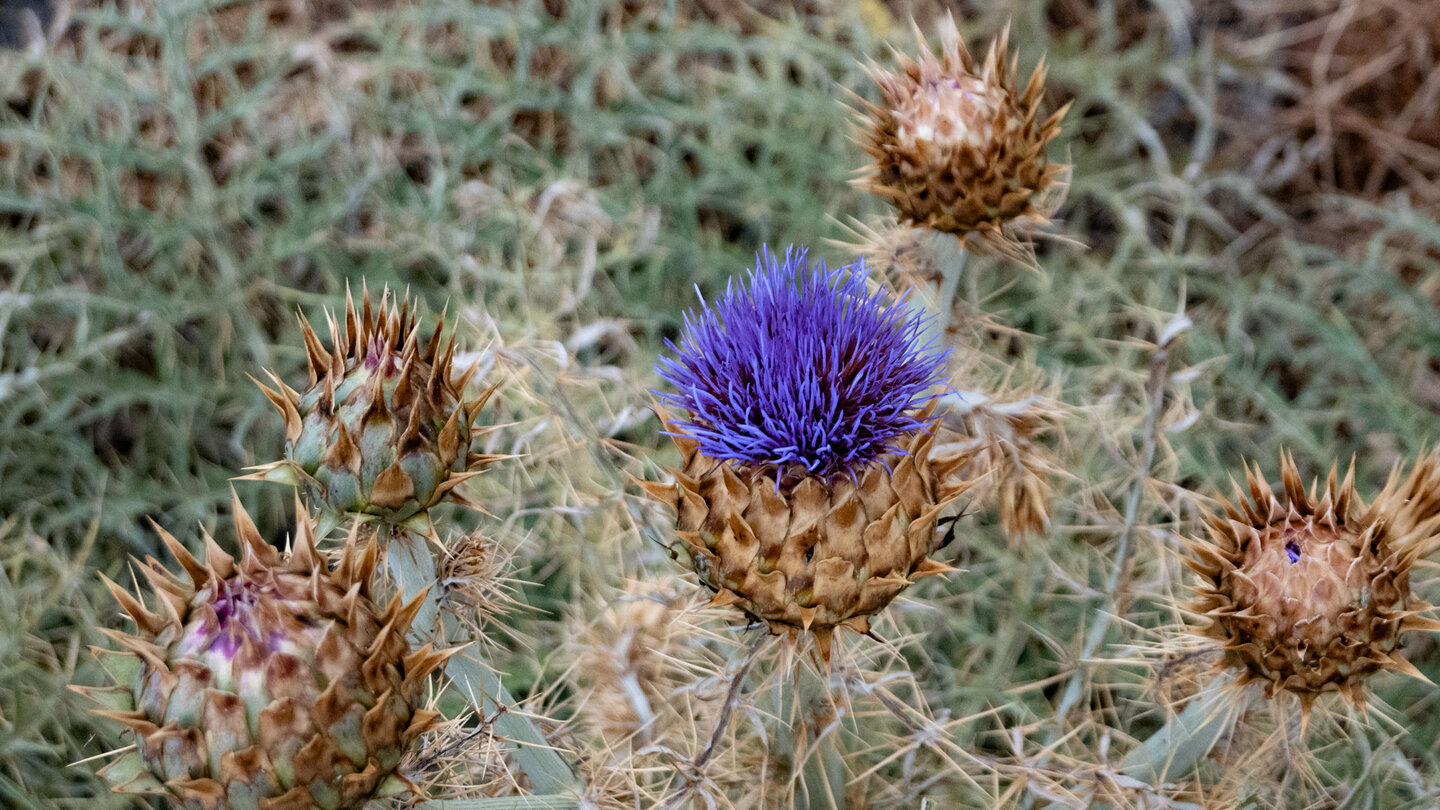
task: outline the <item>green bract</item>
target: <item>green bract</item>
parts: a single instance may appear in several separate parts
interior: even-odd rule
[[[257,468],[249,478],[297,484],[327,510],[402,524],[447,498],[464,503],[454,489],[490,458],[469,451],[473,424],[490,392],[467,402],[462,395],[475,368],[458,375],[453,373],[454,337],[442,348],[440,325],[423,345],[409,301],[392,300],[386,292],[374,313],[367,295],[359,311],[348,295],[343,329],[329,317],[332,350],[327,351],[307,320],[300,319],[309,358],[309,382],[303,393],[292,390],[271,373],[276,388],[260,386],[286,420],[286,458]]]
[[[105,656],[117,687],[81,690],[104,705],[99,713],[123,723],[134,735],[135,745],[101,772],[117,792],[163,797],[176,807],[198,810],[339,810],[407,791],[410,784],[396,771],[409,745],[435,724],[436,714],[423,708],[425,678],[450,656],[426,646],[414,651],[405,637],[423,599],[405,603],[397,596],[382,610],[372,602],[370,587],[378,546],[352,532],[334,569],[316,550],[314,527],[302,511],[291,552],[283,556],[265,541],[236,502],[235,529],[243,553],[237,562],[208,538],[203,563],[161,529],[160,535],[186,572],[174,577],[153,560],[139,567],[155,594],[151,608],[113,582],[105,581],[137,626],[135,634],[109,632],[125,651]]]

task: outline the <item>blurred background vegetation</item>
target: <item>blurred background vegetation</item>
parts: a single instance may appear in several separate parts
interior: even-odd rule
[[[626,474],[654,477],[673,458],[649,409],[653,359],[694,301],[748,266],[759,245],[808,244],[835,263],[852,261],[856,223],[883,221],[885,207],[847,185],[863,156],[851,139],[849,94],[874,95],[860,62],[912,47],[909,18],[928,28],[950,5],[933,0],[576,0],[465,3],[461,0],[131,0],[46,4],[3,0],[0,12],[0,366],[0,805],[21,808],[120,806],[77,761],[112,748],[116,734],[63,685],[98,679],[86,647],[119,618],[95,571],[123,581],[127,557],[158,553],[148,517],[180,534],[221,524],[234,475],[280,454],[280,427],[247,375],[304,376],[295,314],[341,303],[346,284],[404,288],[451,317],[499,390],[489,449],[524,454],[480,478],[473,495],[496,516],[481,527],[512,555],[521,603],[495,644],[513,687],[572,719],[567,639],[632,578],[679,578],[664,548],[638,530]],[[1440,397],[1440,16],[1423,0],[1369,4],[1347,0],[1013,0],[952,4],[975,44],[1010,22],[1023,71],[1047,55],[1051,106],[1074,101],[1053,157],[1075,164],[1061,229],[1084,245],[1042,245],[1038,273],[992,262],[971,272],[964,295],[994,320],[960,350],[984,353],[985,385],[1034,380],[1068,406],[1065,427],[1048,438],[1062,462],[1048,534],[1007,544],[992,512],[978,506],[962,523],[963,573],[916,588],[915,599],[891,610],[894,635],[929,634],[906,658],[930,702],[958,718],[1002,708],[956,733],[973,750],[1024,759],[1062,730],[1074,780],[1103,782],[1107,762],[1163,721],[1145,665],[1076,663],[1098,612],[1119,611],[1100,658],[1121,659],[1178,618],[1168,606],[1188,582],[1170,552],[1194,525],[1195,508],[1253,458],[1274,476],[1279,448],[1291,448],[1308,476],[1354,457],[1365,494],[1374,494],[1390,466],[1435,440]],[[1376,749],[1329,751],[1314,806],[1431,807],[1440,795],[1440,720],[1433,687],[1386,677]],[[921,770],[911,781],[856,787],[876,806],[910,806],[964,787]],[[235,487],[262,527],[283,538],[288,494],[244,483]],[[1135,534],[1122,597],[1106,593],[1118,536]],[[1155,358],[1161,330],[1182,311],[1193,324],[1161,364]],[[1078,671],[1085,689],[1076,714],[1053,718],[1060,689]],[[1440,680],[1440,650],[1419,640],[1409,657]]]

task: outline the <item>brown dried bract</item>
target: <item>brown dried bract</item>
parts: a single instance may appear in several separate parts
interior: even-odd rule
[[[902,439],[906,454],[890,456],[860,472],[856,481],[843,476],[830,481],[806,475],[793,478],[776,472],[713,460],[700,454],[694,442],[682,436],[675,438],[685,460],[673,484],[646,484],[651,496],[677,507],[677,533],[688,548],[690,560],[701,581],[716,592],[715,604],[734,604],[751,617],[766,622],[774,633],[813,632],[821,656],[828,658],[834,628],[846,627],[861,633],[869,633],[870,619],[916,579],[950,570],[947,565],[931,558],[945,537],[936,531],[940,512],[973,483],[953,474],[969,458],[963,455],[939,461],[930,456],[936,439],[926,430]]]
[[[1283,501],[1254,469],[1245,469],[1249,497],[1237,487],[1235,503],[1221,499],[1224,512],[1207,518],[1208,540],[1190,540],[1187,564],[1202,577],[1189,608],[1207,621],[1203,634],[1223,644],[1223,665],[1239,670],[1241,683],[1259,682],[1272,697],[1282,690],[1297,694],[1307,715],[1317,695],[1338,691],[1353,703],[1363,706],[1365,678],[1383,669],[1419,675],[1398,649],[1403,632],[1440,630],[1440,622],[1423,616],[1434,608],[1410,591],[1410,571],[1417,559],[1437,546],[1436,521],[1406,522],[1407,502],[1394,496],[1393,485],[1369,508],[1360,503],[1354,491],[1353,470],[1339,483],[1333,466],[1323,490],[1306,492],[1291,456],[1282,457]],[[1434,472],[1423,461],[1416,473],[1422,481]]]

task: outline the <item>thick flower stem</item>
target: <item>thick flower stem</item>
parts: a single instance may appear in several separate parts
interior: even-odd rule
[[[968,256],[961,241],[948,234],[933,233],[929,241],[929,248],[933,253],[942,274],[936,305],[938,312],[935,327],[942,342],[952,328],[956,310],[955,301],[959,291],[959,285],[965,273]]]
[[[470,702],[479,716],[495,716],[494,733],[516,746],[516,758],[521,768],[530,778],[535,791],[542,794],[571,794],[576,790],[577,782],[573,772],[530,719],[511,708],[515,702],[496,671],[484,661],[475,645],[471,645],[448,661],[445,672],[451,682]],[[401,530],[389,539],[388,565],[405,598],[410,599],[435,583],[435,560],[425,538],[411,531]],[[438,594],[432,587],[415,621],[416,634],[440,635],[446,639],[459,636],[459,622],[452,616],[439,614]]]
[[[827,674],[798,660],[791,678],[783,682],[777,693],[780,707],[782,751],[787,746],[792,752],[792,760],[799,769],[795,786],[794,807],[812,810],[844,809],[847,776],[843,745],[840,736],[840,709],[830,693]]]
[[[943,346],[950,343],[946,337],[957,326],[955,301],[960,293],[960,282],[965,276],[965,266],[969,256],[964,244],[949,233],[941,233],[933,231],[921,231],[925,234],[919,239],[923,249],[929,253],[940,273],[940,283],[935,290],[935,310],[926,336]]]
[[[1198,761],[1209,753],[1219,740],[1232,729],[1246,707],[1246,699],[1243,695],[1238,699],[1231,691],[1232,679],[1225,674],[1211,680],[1183,711],[1126,756],[1119,768],[1121,773],[1151,785],[1158,785],[1181,777]]]

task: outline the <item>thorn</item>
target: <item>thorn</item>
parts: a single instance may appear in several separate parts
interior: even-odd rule
[[[941,561],[927,557],[916,567],[910,578],[913,580],[935,575],[946,574],[957,571],[957,568]]]
[[[324,348],[309,321],[302,313],[298,317],[309,363],[309,386],[313,387],[318,381],[321,375],[328,375],[332,362],[331,356]]]
[[[103,573],[99,573],[100,579],[125,612],[133,619],[140,630],[150,635],[157,635],[167,624],[162,617],[147,610],[139,599],[110,579]]]
[[[208,569],[204,566],[172,535],[151,518],[147,518],[151,525],[173,557],[178,561],[185,570],[193,586],[197,589],[208,580]]]
[[[799,608],[803,630],[810,630],[816,615],[818,611],[818,607]]]
[[[1430,686],[1435,686],[1434,682],[1401,654],[1397,652],[1387,656],[1385,668],[1421,681]]]

